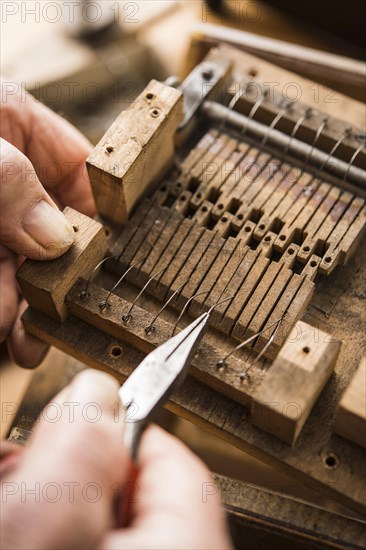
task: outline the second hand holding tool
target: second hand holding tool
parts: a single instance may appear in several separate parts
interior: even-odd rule
[[[204,313],[179,333],[147,355],[129,377],[119,390],[119,396],[123,407],[126,412],[124,419],[123,441],[130,454],[131,460],[130,467],[129,484],[137,482],[138,472],[137,460],[139,445],[144,428],[156,409],[167,401],[174,390],[179,386],[186,376],[190,364],[206,331],[212,309]],[[117,512],[119,523],[123,520],[123,527],[130,522],[130,511],[129,502],[121,497]]]

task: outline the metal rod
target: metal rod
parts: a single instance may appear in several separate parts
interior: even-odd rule
[[[308,163],[316,168],[327,162],[327,173],[342,179],[347,175],[348,182],[358,186],[366,191],[366,172],[360,168],[355,166],[349,166],[349,163],[335,157],[331,157],[331,161],[327,160],[328,154],[316,148],[312,150],[312,146],[297,139],[289,136],[273,128],[268,139],[267,146],[281,153],[287,146],[288,150],[287,153],[293,157],[301,161],[306,161],[309,155]],[[249,135],[260,142],[268,132],[268,126],[257,121],[248,119],[245,115],[230,110],[225,106],[215,102],[205,101],[202,106],[202,111],[205,116],[216,122],[221,122],[223,118],[227,118],[227,124],[239,130],[246,126]]]

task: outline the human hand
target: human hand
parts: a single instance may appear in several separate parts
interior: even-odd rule
[[[94,203],[91,190],[84,166],[84,162],[91,149],[89,142],[67,122],[12,83],[1,81],[1,108],[0,123],[1,171],[0,194],[1,201],[0,230],[0,267],[2,275],[0,282],[1,301],[0,306],[0,341],[8,339],[8,347],[15,361],[25,367],[35,367],[47,352],[47,347],[35,338],[25,334],[20,318],[26,306],[21,297],[15,278],[16,271],[22,257],[40,260],[48,260],[60,256],[71,246],[74,236],[73,228],[57,207],[63,208],[68,205],[90,216],[94,215]]]
[[[122,443],[123,419],[118,417],[118,384],[111,376],[90,370],[82,373],[52,401],[51,408],[44,411],[28,448],[14,454],[0,478],[2,496],[0,546],[7,549],[86,549],[90,550],[135,549],[229,549],[231,545],[217,495],[212,494],[207,500],[202,497],[207,483],[213,483],[205,466],[186,448],[174,438],[156,427],[149,428],[142,438],[139,454],[139,475],[136,486],[128,489],[128,454]],[[131,496],[132,518],[128,528],[116,528],[113,507],[117,487]],[[46,421],[54,417],[57,410],[57,422]],[[118,520],[123,525],[123,517]]]

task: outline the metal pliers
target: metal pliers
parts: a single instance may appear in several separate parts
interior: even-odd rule
[[[191,362],[208,325],[208,320],[210,316],[210,311],[203,314],[175,336],[170,339],[146,356],[119,390],[119,396],[125,411],[123,439],[126,447],[130,450],[132,462],[136,464],[139,443],[144,427],[154,411],[167,400],[173,391],[178,387],[185,377]]]

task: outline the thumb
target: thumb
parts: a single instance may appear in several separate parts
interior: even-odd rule
[[[2,548],[72,549],[95,548],[113,522],[112,508],[114,493],[123,482],[128,458],[122,442],[121,427],[117,414],[118,408],[118,384],[111,376],[92,370],[87,370],[78,375],[69,387],[59,394],[43,411],[29,449],[24,455],[20,467],[16,473],[8,476],[5,482],[19,488],[18,492],[13,491],[3,506]]]
[[[67,251],[74,239],[74,233],[73,228],[49,196],[41,184],[31,163],[27,157],[6,140],[0,139],[1,153],[1,198],[0,240],[9,248],[17,253],[36,260],[46,260],[58,257]]]

